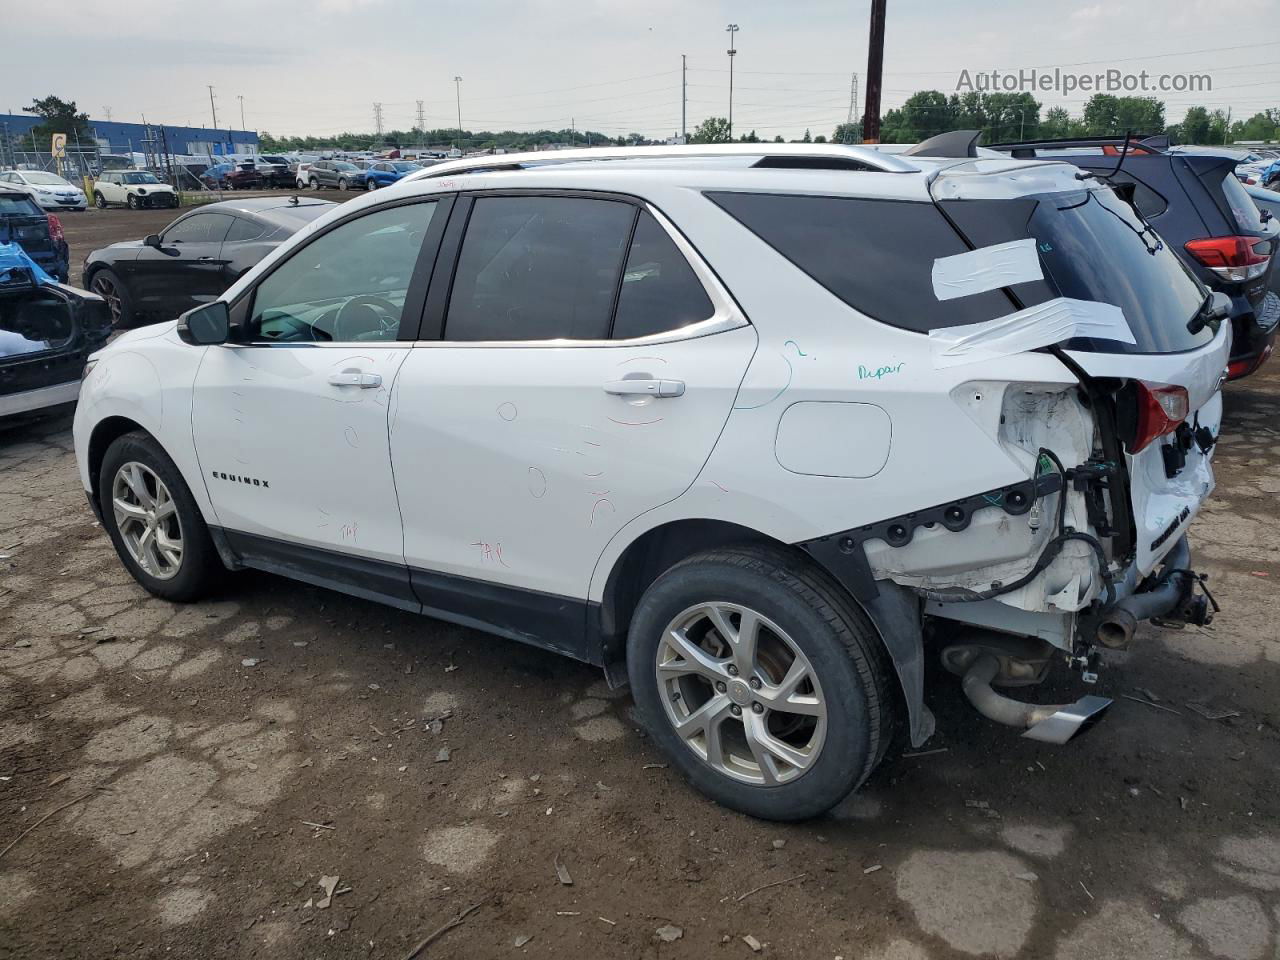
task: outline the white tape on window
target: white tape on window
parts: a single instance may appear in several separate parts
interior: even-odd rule
[[[1120,308],[1109,304],[1065,298],[1058,298],[990,321],[954,327],[930,330],[929,337],[933,366],[938,369],[1013,355],[1079,337],[1090,337],[1129,343],[1137,343]]]
[[[980,248],[960,254],[935,259],[932,271],[932,279],[935,295],[940,302],[997,289],[1014,284],[1040,280],[1043,275],[1034,239],[1029,238]]]

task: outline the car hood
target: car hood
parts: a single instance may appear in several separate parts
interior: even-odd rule
[[[159,183],[142,183],[138,184],[127,184],[125,185],[128,190],[133,190],[144,189],[148,191],[163,192],[173,192],[173,187],[167,184]]]
[[[31,190],[47,192],[51,192],[57,194],[75,194],[82,193],[81,189],[73,184],[68,183],[59,185],[45,184],[31,184],[27,185]]]

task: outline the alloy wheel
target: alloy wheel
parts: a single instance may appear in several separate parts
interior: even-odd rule
[[[122,310],[120,294],[113,280],[102,272],[94,276],[90,284],[90,290],[103,298],[108,304],[111,314],[113,326],[119,325]]]
[[[771,786],[792,781],[812,768],[822,748],[827,730],[827,708],[814,667],[787,632],[755,610],[729,602],[710,602],[686,609],[667,625],[658,647],[655,665],[659,689],[669,722],[684,744],[718,773],[752,785]]]
[[[161,580],[171,579],[180,571],[183,557],[183,534],[176,503],[166,485],[151,468],[137,461],[131,461],[122,465],[116,473],[112,487],[112,509],[121,538],[130,556],[146,574]]]

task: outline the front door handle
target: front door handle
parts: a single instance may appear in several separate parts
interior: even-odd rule
[[[382,386],[382,378],[380,374],[374,373],[366,373],[358,371],[344,371],[330,374],[328,378],[329,384],[336,386],[357,386],[363,389],[370,389]]]
[[[608,394],[623,396],[649,396],[665,398],[681,397],[685,391],[685,382],[677,380],[635,378],[609,381],[604,388]]]

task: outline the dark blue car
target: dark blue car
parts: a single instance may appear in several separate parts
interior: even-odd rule
[[[416,163],[398,160],[373,162],[366,170],[366,177],[365,188],[371,191],[394,183],[405,176],[422,168]]]

